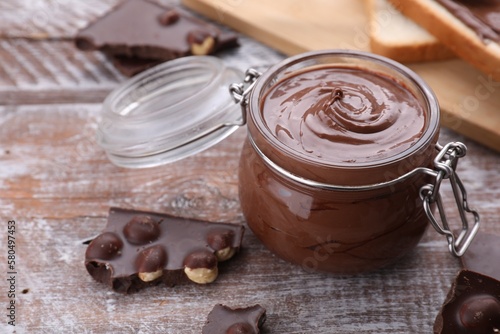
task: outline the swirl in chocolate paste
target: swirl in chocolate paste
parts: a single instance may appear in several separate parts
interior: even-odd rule
[[[389,77],[359,68],[347,67],[320,67],[312,70],[295,73],[275,84],[266,94],[261,112],[266,126],[277,139],[290,148],[311,158],[330,163],[356,163],[372,162],[389,157],[404,151],[414,144],[421,136],[425,128],[425,112],[417,99],[408,89]]]

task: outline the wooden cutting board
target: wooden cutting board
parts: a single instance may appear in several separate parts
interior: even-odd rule
[[[353,49],[369,51],[369,22],[363,0],[182,0],[183,4],[192,9],[286,54],[291,55],[306,51],[333,48]],[[492,82],[488,76],[476,70],[462,60],[454,60],[408,65],[426,80],[438,97],[442,111],[442,125],[450,128],[500,152],[500,82]]]

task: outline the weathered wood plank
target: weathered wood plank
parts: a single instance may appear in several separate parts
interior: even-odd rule
[[[0,40],[0,103],[4,105],[11,104],[44,103],[101,102],[112,89],[120,82],[124,80],[123,76],[113,67],[103,54],[99,52],[82,52],[77,50],[71,41],[40,41],[34,42],[23,39]]]
[[[0,38],[28,38],[37,39],[60,38],[71,38],[77,31],[85,26],[91,21],[107,12],[121,0],[89,0],[85,1],[73,0],[32,0],[28,1],[10,0],[3,0],[0,4]]]

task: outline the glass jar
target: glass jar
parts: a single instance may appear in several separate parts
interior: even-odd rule
[[[281,258],[299,265],[306,269],[348,274],[370,271],[392,263],[406,254],[417,245],[428,225],[428,218],[436,201],[425,201],[426,192],[420,189],[432,183],[436,175],[432,170],[437,153],[436,146],[439,133],[439,107],[436,97],[423,81],[414,73],[398,63],[367,53],[325,50],[308,53],[289,58],[268,70],[257,79],[244,102],[247,113],[248,136],[242,151],[239,170],[239,189],[241,206],[248,225],[265,246]],[[281,138],[276,129],[269,126],[264,113],[266,96],[273,89],[281,94],[288,94],[283,83],[294,75],[322,69],[349,69],[361,74],[368,72],[386,78],[411,93],[423,110],[424,126],[415,143],[402,151],[393,154],[389,151],[385,156],[369,161],[350,160],[350,155],[356,156],[357,145],[351,145],[352,150],[345,152],[345,161],[332,163],[326,156],[318,157],[309,154],[295,144]],[[289,87],[297,87],[298,78]]]

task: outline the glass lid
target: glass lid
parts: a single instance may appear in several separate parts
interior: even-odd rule
[[[103,103],[102,117],[97,130],[97,142],[106,152],[110,160],[115,164],[122,167],[137,168],[156,166],[176,161],[199,152],[214,145],[232,133],[244,122],[240,105],[235,103],[229,91],[230,84],[241,80],[244,74],[239,70],[225,66],[219,58],[208,56],[192,56],[169,61],[147,70],[125,82],[109,94]]]

